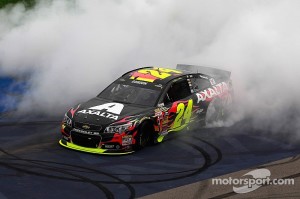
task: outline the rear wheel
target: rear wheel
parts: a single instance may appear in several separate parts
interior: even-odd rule
[[[216,98],[210,103],[207,109],[207,110],[205,118],[205,125],[209,127],[212,126],[223,126],[225,121],[226,123],[230,117],[233,107],[233,95],[231,91],[227,96],[227,97],[222,99]]]
[[[209,127],[210,126],[214,126],[218,125],[218,123],[222,122],[224,120],[223,116],[223,107],[221,101],[222,100],[214,99],[209,105],[207,109],[206,115],[205,118],[205,125]]]

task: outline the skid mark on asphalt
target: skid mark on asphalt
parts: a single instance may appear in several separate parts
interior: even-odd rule
[[[115,177],[115,175],[84,167],[77,165],[71,165],[63,163],[54,162],[46,161],[41,161],[21,158],[15,155],[11,154],[1,148],[0,151],[10,158],[1,158],[6,161],[1,161],[0,164],[4,167],[31,175],[41,176],[42,177],[53,178],[63,180],[76,181],[80,181],[92,184],[101,190],[105,194],[106,198],[114,198],[113,192],[110,191],[107,187],[102,185],[101,183],[110,184],[124,184],[130,191],[130,196],[127,198],[134,198],[134,190],[130,184],[151,183],[170,181],[179,179],[191,176],[204,170],[211,164],[211,160],[209,154],[202,150],[201,148],[190,143],[185,143],[190,145],[201,153],[204,157],[206,161],[203,165],[196,169],[191,170],[192,173],[179,176],[175,177],[168,177],[161,180],[161,175],[164,175],[164,173],[160,173],[159,179],[143,180],[136,180],[124,181],[119,178]],[[114,181],[100,181],[81,175],[74,173],[79,171],[74,170],[72,168],[81,169],[89,171],[89,172],[93,170],[94,174],[99,174],[114,179]],[[48,174],[52,172],[55,173],[59,173],[59,175]],[[63,168],[66,166],[71,168],[71,169]],[[63,177],[66,175],[72,177]],[[175,174],[173,173],[167,173],[170,174]],[[82,173],[85,171],[80,171]]]
[[[4,168],[28,175],[67,181],[81,182],[90,184],[98,188],[106,198],[113,198],[121,196],[119,195],[114,195],[114,189],[111,190],[107,185],[112,184],[118,184],[118,188],[122,187],[122,198],[135,198],[135,189],[131,186],[134,184],[144,184],[155,183],[178,180],[193,176],[205,170],[210,166],[215,163],[210,156],[203,148],[188,141],[182,140],[180,145],[186,145],[186,147],[195,150],[198,154],[198,156],[194,155],[193,159],[202,159],[201,163],[195,168],[189,169],[190,167],[185,164],[173,163],[165,163],[161,165],[152,166],[157,160],[150,158],[151,164],[149,164],[149,160],[144,162],[143,158],[134,156],[125,156],[122,159],[126,164],[141,161],[146,164],[139,166],[141,172],[139,174],[136,168],[125,165],[124,167],[124,171],[122,169],[123,165],[115,167],[114,170],[119,170],[124,172],[120,173],[114,173],[108,172],[106,168],[102,169],[94,169],[90,167],[86,167],[76,164],[70,164],[58,162],[23,158],[13,154],[3,149],[0,150],[2,152],[0,164]],[[98,161],[97,160],[96,156],[88,156],[85,154],[79,154],[80,159],[87,163],[100,164],[104,163],[109,163],[109,159]],[[156,171],[156,167],[165,169],[168,168],[168,173],[162,169]],[[148,166],[151,172],[145,173],[147,170],[144,166]],[[127,191],[123,190],[126,186]],[[186,156],[180,157],[186,159]],[[127,196],[123,195],[127,192]],[[218,157],[219,161],[222,158]]]
[[[190,183],[235,170],[251,165],[256,165],[273,158],[278,158],[271,155],[275,151],[282,151],[282,156],[290,155],[296,151],[287,151],[283,148],[274,147],[271,138],[265,148],[262,142],[259,149],[244,141],[248,139],[244,136],[233,136],[234,145],[238,142],[240,146],[245,146],[245,148],[230,145],[226,140],[226,136],[217,134],[223,128],[214,130],[205,129],[200,132],[185,132],[170,138],[163,143],[152,147],[148,147],[143,150],[130,155],[113,157],[88,154],[65,149],[60,147],[56,142],[56,137],[52,137],[57,131],[57,123],[37,122],[32,122],[24,124],[20,123],[15,125],[9,124],[0,124],[1,131],[0,136],[5,135],[0,141],[1,146],[0,159],[0,177],[5,178],[8,183],[0,182],[0,190],[5,197],[12,198],[26,194],[37,196],[33,189],[18,186],[16,194],[4,188],[17,182],[39,184],[43,198],[55,198],[54,191],[58,194],[65,194],[64,197],[81,197],[87,195],[93,198],[97,197],[108,198],[131,198],[138,197],[170,188]],[[25,141],[17,150],[8,144],[2,145],[5,138],[10,135],[19,137],[18,143]],[[246,161],[240,162],[242,156]],[[13,174],[5,177],[5,173]],[[56,182],[50,185],[46,186],[50,182]],[[43,136],[39,133],[43,129]],[[243,137],[242,142],[238,137]],[[260,139],[253,138],[249,141]],[[29,139],[27,133],[31,135]],[[16,142],[11,142],[16,146]]]

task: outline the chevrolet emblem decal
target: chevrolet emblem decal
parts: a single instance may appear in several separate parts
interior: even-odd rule
[[[87,130],[91,128],[90,127],[89,125],[83,125],[82,128]]]

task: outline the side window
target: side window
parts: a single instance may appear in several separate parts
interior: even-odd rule
[[[166,94],[165,98],[164,99],[164,103],[168,103],[173,102],[187,97],[192,94],[191,93],[189,85],[186,79],[185,80],[181,80],[177,82],[173,83]]]
[[[205,89],[209,87],[210,87],[211,84],[210,83],[208,79],[206,79],[199,77],[193,77],[189,79],[191,79],[191,81],[193,90],[197,92],[198,91],[204,90]]]

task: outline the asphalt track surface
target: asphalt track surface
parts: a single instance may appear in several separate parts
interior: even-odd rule
[[[121,156],[112,156],[96,155],[69,150],[60,146],[58,142],[60,136],[59,131],[60,121],[38,121],[22,122],[2,119],[0,126],[0,198],[83,198],[136,198],[205,180],[218,176],[282,159],[298,155],[300,151],[300,144],[296,141],[292,143],[284,138],[291,137],[287,134],[271,134],[250,128],[247,121],[240,122],[231,127],[197,129],[192,131],[186,131],[174,134],[162,143],[154,146],[150,146],[133,154]],[[211,188],[203,187],[203,192]]]
[[[212,183],[212,179],[205,180],[187,185],[153,194],[141,198],[144,199],[168,199],[197,198],[226,198],[243,199],[247,198],[249,199],[258,198],[263,199],[286,198],[300,198],[300,192],[299,188],[300,180],[300,174],[299,169],[300,161],[300,157],[299,155],[266,164],[227,174],[222,176],[218,176],[217,178],[224,179],[234,178],[235,179],[241,179],[241,175],[242,176],[250,171],[258,169],[268,169],[271,173],[271,179],[293,179],[295,184],[291,185],[287,184],[283,185],[265,184],[257,189],[253,191],[247,193],[239,194],[233,191],[233,185],[216,185]]]

